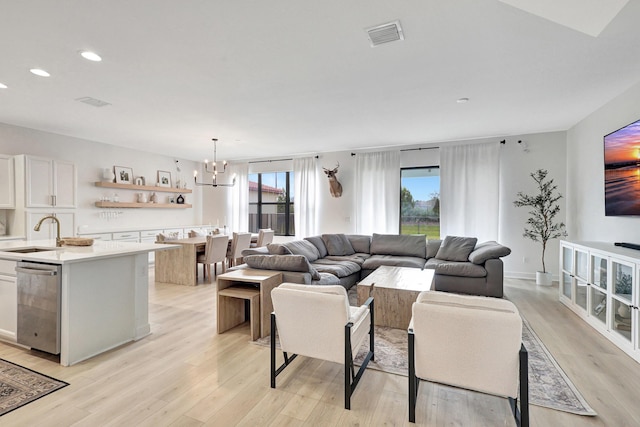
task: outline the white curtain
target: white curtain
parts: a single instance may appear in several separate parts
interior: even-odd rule
[[[294,183],[294,212],[295,234],[298,239],[309,236],[315,236],[318,232],[318,171],[316,158],[311,157],[305,158],[295,158],[293,161]]]
[[[500,149],[499,142],[477,144],[440,147],[440,173],[441,177],[440,206],[440,233],[442,238],[448,235],[459,236],[477,237],[479,242],[490,240],[498,240],[500,169]]]
[[[228,170],[223,176],[224,178],[219,177],[221,182],[225,182],[224,179],[230,179],[235,173],[236,177],[235,186],[231,187],[227,193],[227,216],[228,224],[223,224],[229,226],[229,233],[234,232],[248,232],[249,200],[248,167],[248,163],[241,163],[239,164],[229,164]]]
[[[372,153],[358,153],[356,157],[355,180],[355,214],[356,233],[363,234],[381,233],[386,234],[397,234],[399,230],[400,178],[400,151],[387,151]]]

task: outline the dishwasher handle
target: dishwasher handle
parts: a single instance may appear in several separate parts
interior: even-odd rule
[[[33,269],[21,267],[16,267],[14,271],[18,272],[35,275],[48,276],[55,276],[57,275],[57,271],[53,270],[49,270]]]

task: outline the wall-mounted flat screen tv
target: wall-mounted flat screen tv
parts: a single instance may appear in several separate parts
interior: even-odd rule
[[[605,216],[640,215],[640,119],[604,137],[604,162],[605,184]]]

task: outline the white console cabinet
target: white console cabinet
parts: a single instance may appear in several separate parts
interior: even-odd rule
[[[560,274],[559,300],[611,341],[640,363],[640,251],[616,246],[612,243],[598,242],[583,242],[561,241],[560,260],[561,269]]]

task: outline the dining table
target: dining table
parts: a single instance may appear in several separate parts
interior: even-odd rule
[[[155,278],[156,282],[169,283],[190,286],[195,286],[198,284],[197,271],[197,257],[199,253],[204,253],[206,246],[206,236],[200,236],[188,238],[166,240],[156,243],[181,245],[180,249],[168,251],[157,251],[155,257]],[[257,241],[257,234],[252,233],[252,243]],[[232,237],[229,235],[229,248],[232,244]]]

